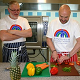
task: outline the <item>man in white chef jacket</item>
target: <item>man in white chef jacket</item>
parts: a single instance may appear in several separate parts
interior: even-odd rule
[[[52,52],[50,62],[54,62],[54,61],[58,60],[59,63],[66,62],[74,62],[78,60],[77,56],[76,52],[77,54],[77,52],[80,48],[80,24],[76,21],[72,19],[70,19],[70,17],[71,11],[69,6],[67,5],[62,5],[59,10],[59,18],[56,19],[51,21],[49,25],[46,37],[47,37],[47,43]]]

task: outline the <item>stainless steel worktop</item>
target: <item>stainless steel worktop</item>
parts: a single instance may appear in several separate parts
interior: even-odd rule
[[[35,77],[29,78],[31,77],[25,78],[21,78],[21,80],[80,80],[80,76],[52,76],[50,77]],[[10,67],[10,64],[8,63],[0,63],[0,80],[11,80],[10,77],[9,70],[5,70],[5,68]],[[22,72],[25,65],[25,63],[21,63],[20,65],[21,71]],[[75,65],[76,69],[80,70],[80,66]]]

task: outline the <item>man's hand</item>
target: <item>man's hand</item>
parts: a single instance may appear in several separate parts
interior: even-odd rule
[[[62,56],[58,59],[59,63],[61,63],[65,60],[69,59],[69,57],[67,56]]]
[[[52,57],[54,60],[55,62],[58,58],[58,55],[56,51],[52,53]]]
[[[15,34],[16,31],[19,31],[17,30],[8,30],[7,29],[8,33]]]

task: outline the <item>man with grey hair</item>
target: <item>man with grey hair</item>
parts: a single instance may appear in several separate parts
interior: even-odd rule
[[[3,62],[7,62],[8,61],[12,51],[17,51],[18,54],[20,54],[19,59],[20,62],[28,62],[29,60],[26,47],[25,43],[26,39],[26,37],[31,37],[32,35],[32,30],[28,23],[28,20],[27,19],[20,16],[19,15],[20,11],[20,7],[18,2],[16,1],[12,1],[9,3],[8,10],[10,14],[7,16],[1,19],[0,24],[0,39],[2,40],[3,44]]]

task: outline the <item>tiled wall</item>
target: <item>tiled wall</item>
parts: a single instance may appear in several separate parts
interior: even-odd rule
[[[49,22],[53,19],[57,18],[58,17],[59,17],[58,11],[21,11],[20,14],[20,16],[49,16]],[[75,19],[75,20],[79,21],[80,24],[80,12],[78,11],[73,11],[72,10],[71,15],[70,17]],[[5,15],[8,15],[9,13],[7,9],[5,9]]]
[[[49,16],[49,22],[53,19],[57,18],[59,15],[58,16],[58,11],[21,11],[20,14],[20,16]],[[0,17],[2,18],[10,13],[8,11],[7,9],[7,6],[0,6],[0,14],[1,12]],[[80,11],[71,11],[71,16],[70,17],[75,19],[75,20],[79,21],[80,24]]]

